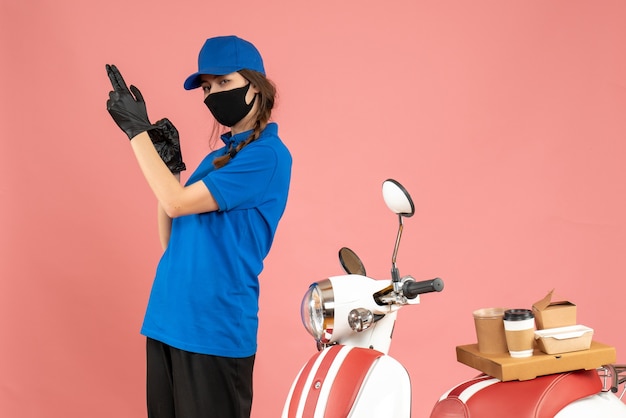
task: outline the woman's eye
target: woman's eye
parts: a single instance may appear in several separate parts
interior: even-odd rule
[[[202,86],[202,90],[206,93],[208,93],[210,90],[210,86]]]

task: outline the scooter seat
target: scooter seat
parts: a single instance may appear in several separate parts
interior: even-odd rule
[[[482,375],[458,385],[443,395],[436,404],[429,418],[467,418],[471,417],[488,418],[552,418],[562,409],[573,401],[596,394],[602,390],[602,383],[596,370],[582,370],[538,377],[532,380],[503,382],[486,375]]]

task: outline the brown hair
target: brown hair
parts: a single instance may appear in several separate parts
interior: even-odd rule
[[[271,112],[274,107],[277,93],[275,85],[262,73],[251,70],[243,69],[238,72],[253,85],[259,90],[256,99],[259,105],[255,117],[255,122],[253,130],[250,136],[245,140],[239,143],[233,151],[222,156],[216,157],[213,161],[213,165],[219,169],[225,165],[244,147],[258,138],[267,125],[271,116]]]

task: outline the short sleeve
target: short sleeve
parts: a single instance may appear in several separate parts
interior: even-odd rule
[[[227,211],[235,209],[247,209],[257,206],[261,201],[276,171],[278,157],[276,151],[270,146],[262,143],[266,141],[255,141],[245,147],[227,164],[223,167],[207,174],[202,180],[215,199],[221,211]]]

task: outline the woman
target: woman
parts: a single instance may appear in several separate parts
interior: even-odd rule
[[[277,124],[269,122],[275,99],[275,88],[266,77],[261,55],[251,43],[233,35],[207,39],[200,52],[197,71],[186,79],[184,86],[187,90],[202,87],[204,102],[218,123],[231,129],[221,136],[224,146],[208,154],[183,187],[178,180],[178,172],[184,169],[176,130],[166,118],[153,125],[149,122],[141,92],[132,85],[129,90],[116,66],[106,65],[113,87],[106,107],[114,120],[128,136],[141,170],[158,201],[160,238],[165,250],[158,266],[141,333],[147,337],[147,397],[149,417],[249,417],[252,403],[252,374],[257,344],[259,281],[264,259],[269,252],[278,223],[284,211],[290,182],[291,155],[279,138]]]

